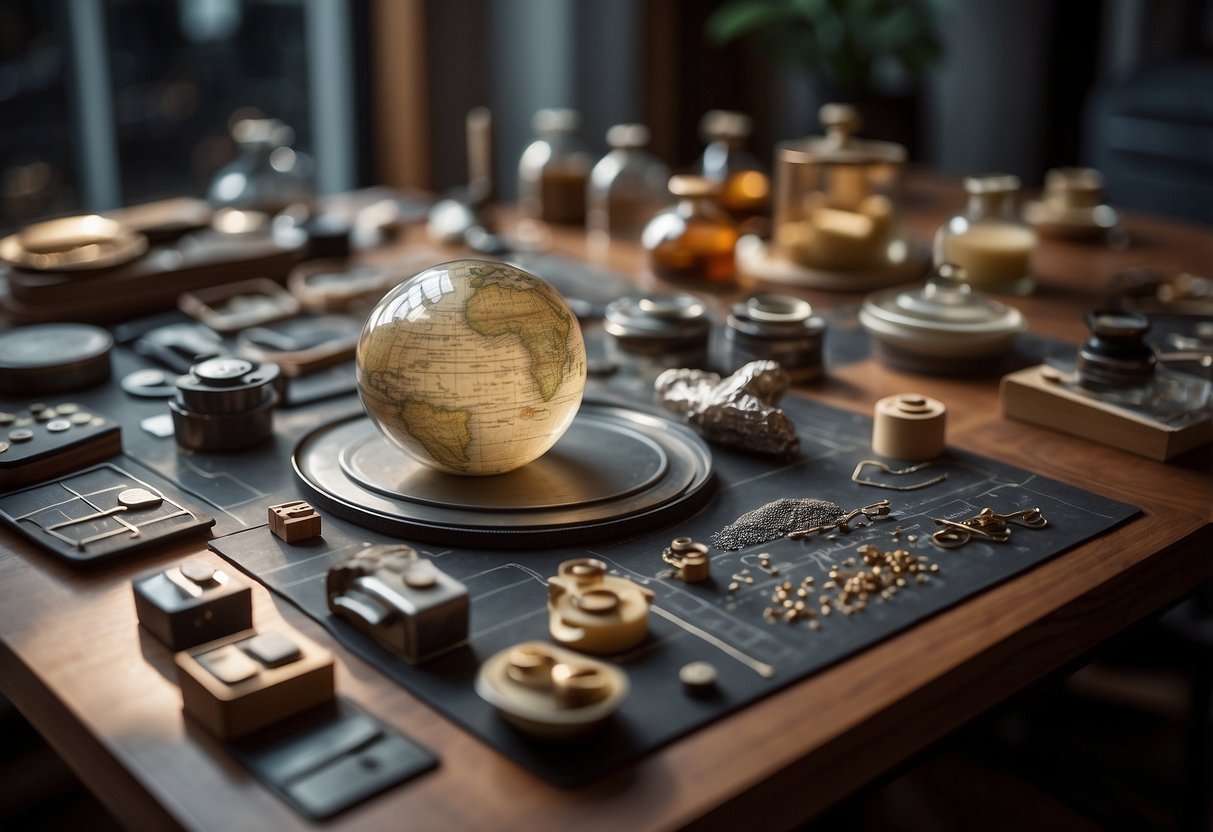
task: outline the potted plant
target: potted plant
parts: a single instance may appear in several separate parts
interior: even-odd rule
[[[938,29],[939,18],[948,0],[728,0],[708,18],[707,36],[718,45],[742,38],[760,38],[766,56],[796,67],[812,79],[816,103],[840,99],[859,105],[869,133],[912,143],[917,79],[942,55],[943,46]]]

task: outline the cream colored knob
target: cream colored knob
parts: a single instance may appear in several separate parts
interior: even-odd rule
[[[591,705],[606,699],[611,689],[609,677],[595,667],[581,664],[558,663],[551,669],[551,677],[554,694],[558,705],[563,708],[576,708]]]
[[[907,393],[886,397],[877,402],[874,415],[872,446],[875,453],[882,456],[907,461],[918,461],[932,459],[942,454],[945,447],[945,431],[946,409],[942,402],[920,394]]]
[[[551,653],[534,644],[528,644],[513,648],[508,654],[506,662],[506,675],[512,680],[529,688],[540,689],[549,689],[552,685],[552,669],[556,662]]]

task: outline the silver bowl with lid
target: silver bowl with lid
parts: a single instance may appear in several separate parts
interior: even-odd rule
[[[868,295],[859,312],[859,324],[877,341],[879,354],[889,365],[902,370],[944,375],[970,375],[991,371],[991,360],[1003,357],[1012,350],[1016,337],[1028,327],[1025,319],[1019,311],[972,289],[960,279],[960,269],[944,264],[925,285],[914,289],[895,289]]]

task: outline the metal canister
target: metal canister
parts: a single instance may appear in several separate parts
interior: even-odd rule
[[[605,310],[604,328],[608,335],[607,356],[619,366],[631,368],[650,381],[669,368],[706,368],[708,363],[708,348],[711,324],[706,305],[695,296],[685,293],[625,296],[608,304]]]
[[[725,370],[730,373],[755,360],[773,360],[779,362],[795,383],[804,383],[820,377],[823,371],[823,342],[826,325],[821,317],[814,314],[811,305],[805,300],[791,296],[771,293],[759,293],[733,305],[727,319],[721,358]]]
[[[272,433],[272,411],[277,399],[273,386],[280,375],[278,365],[271,363],[258,364],[239,358],[221,357],[207,360],[192,367],[189,373],[177,380],[175,397],[169,401],[177,443],[185,448],[202,451],[227,451],[240,449],[269,438]]]
[[[1097,310],[1086,313],[1085,320],[1092,334],[1079,350],[1076,364],[1078,385],[1095,392],[1142,389],[1148,387],[1154,378],[1157,360],[1154,350],[1143,340],[1150,327],[1150,320],[1141,314],[1114,310]]]

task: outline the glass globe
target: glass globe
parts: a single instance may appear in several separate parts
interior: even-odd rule
[[[539,277],[500,262],[457,260],[426,269],[393,288],[372,311],[361,333],[356,354],[358,391],[368,415],[388,440],[422,464],[456,475],[493,475],[516,469],[540,457],[559,440],[573,420],[583,396],[586,377],[586,351],[577,319],[558,292]]]

